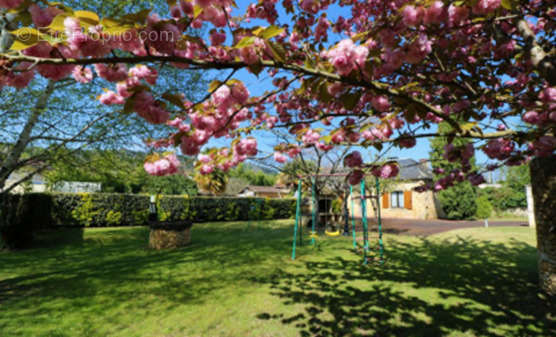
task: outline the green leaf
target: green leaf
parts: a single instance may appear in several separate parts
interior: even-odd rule
[[[260,34],[264,31],[265,27],[259,27],[252,31],[253,36],[254,35],[260,37]]]
[[[258,77],[259,73],[263,70],[263,67],[261,63],[256,63],[248,66],[248,69],[254,74]]]
[[[343,104],[346,109],[348,110],[352,110],[356,105],[359,101],[361,96],[361,92],[356,92],[354,93],[346,93],[341,96],[340,95],[340,100]]]
[[[47,28],[51,30],[61,32],[65,31],[64,20],[70,16],[66,13],[60,13],[55,17]]]
[[[79,10],[81,11],[76,11],[74,12],[74,16],[79,19],[81,23],[85,23],[92,26],[96,25],[100,22],[100,18],[99,17],[96,13],[89,11],[85,11]]]
[[[321,81],[319,85],[318,90],[319,99],[323,102],[328,103],[333,98],[328,91],[328,85],[327,81]]]
[[[167,92],[163,94],[162,97],[163,98],[174,105],[181,109],[185,109],[181,96],[177,94],[174,94]]]
[[[211,93],[217,90],[217,88],[223,83],[217,80],[213,80],[210,84],[208,90],[208,92],[212,92]]]
[[[125,23],[139,24],[143,24],[146,20],[151,11],[150,9],[146,9],[140,11],[136,13],[129,14],[122,16],[121,21]]]
[[[203,8],[197,5],[195,5],[194,8],[194,19],[195,19],[203,12]]]
[[[513,4],[512,0],[501,0],[501,6],[506,9],[508,10],[512,10],[513,8]]]
[[[9,32],[14,35],[15,39],[10,49],[11,50],[19,51],[30,47],[39,43],[44,40],[41,33],[37,30],[29,27],[25,27]]]
[[[460,124],[460,128],[464,131],[469,131],[474,128],[477,124],[477,122],[466,122],[468,123],[464,123]]]
[[[266,28],[259,34],[257,36],[266,40],[267,40],[278,35],[279,35],[284,32],[284,28],[281,28],[277,26],[273,25],[270,26]]]
[[[256,37],[254,36],[246,36],[248,37],[243,37],[235,46],[235,48],[241,48],[248,47],[254,44]]]
[[[135,96],[132,96],[128,98],[124,105],[123,111],[121,111],[125,114],[129,114],[133,112],[134,106],[134,102]]]
[[[273,55],[275,60],[281,62],[285,62],[285,49],[279,44],[275,43],[271,41],[268,41],[267,44]]]
[[[131,25],[127,24],[123,24],[114,19],[108,18],[103,18],[100,23],[103,27],[103,32],[108,34],[111,35],[119,35],[124,33],[128,31],[133,28]]]

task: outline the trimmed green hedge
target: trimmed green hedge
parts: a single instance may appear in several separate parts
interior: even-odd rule
[[[21,207],[31,207],[32,211],[21,214],[36,214],[45,225],[97,227],[110,226],[145,225],[148,221],[150,197],[146,195],[90,193],[70,194],[61,193],[51,194],[35,194],[23,195],[24,199],[34,200],[30,206],[24,202]],[[161,196],[157,201],[158,218],[162,221],[190,220],[194,222],[227,221],[245,221],[249,219],[258,219],[265,220],[294,217],[295,212],[295,199],[230,198],[173,196]],[[50,204],[51,211],[45,212],[39,203]],[[41,196],[41,201],[36,200],[37,196]],[[9,198],[20,198],[15,195]],[[9,223],[15,223],[13,219]]]
[[[0,217],[3,217],[0,221],[0,234],[1,240],[0,247],[4,245],[10,248],[22,248],[29,245],[33,238],[33,234],[36,229],[49,227],[54,224],[53,217],[53,200],[50,195],[41,193],[31,193],[22,195],[12,194],[0,194]]]

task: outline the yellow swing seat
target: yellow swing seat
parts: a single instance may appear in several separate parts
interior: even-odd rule
[[[339,236],[340,234],[340,230],[334,231],[336,232],[331,232],[327,230],[325,230],[325,234],[328,236],[333,237]]]

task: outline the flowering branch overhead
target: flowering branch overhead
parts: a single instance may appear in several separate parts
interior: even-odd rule
[[[101,104],[122,106],[122,113],[136,113],[148,123],[169,125],[174,131],[166,137],[149,143],[156,148],[179,147],[184,155],[199,156],[197,166],[202,173],[209,174],[216,168],[225,171],[258,153],[256,131],[283,128],[299,139],[300,145],[275,144],[274,159],[281,163],[300,154],[302,148],[314,147],[322,151],[345,145],[382,148],[382,143],[392,143],[401,148],[411,148],[422,137],[473,138],[479,141],[466,148],[447,148],[446,157],[463,162],[478,149],[500,164],[514,165],[538,156],[551,155],[556,148],[555,25],[556,10],[545,0],[516,1],[512,0],[442,1],[385,0],[363,1],[302,0],[297,7],[291,0],[263,0],[233,11],[234,0],[211,0],[169,1],[169,13],[138,12],[127,13],[119,18],[101,18],[94,12],[72,9],[60,4],[15,0],[0,0],[0,7],[12,13],[12,26],[21,27],[10,32],[12,39],[3,40],[0,51],[0,86],[26,87],[37,74],[55,82],[71,77],[83,84],[89,83],[96,75],[114,87],[97,96]],[[155,65],[167,65],[190,71],[231,71],[223,82],[213,81],[204,99],[191,103],[180,93],[167,92],[157,98],[151,91],[160,76]],[[351,183],[361,180],[367,169],[379,176],[395,176],[396,165],[367,168],[357,151],[346,156],[345,165],[352,168]],[[263,72],[269,75],[275,88],[259,96],[252,95],[245,83],[233,78],[242,68],[257,77]],[[173,152],[149,157],[144,167],[152,174],[170,174],[176,171],[178,163]],[[450,179],[468,179],[475,183],[482,181],[479,173],[464,170]],[[229,140],[229,147],[209,149],[208,143],[217,138]],[[332,4],[350,15],[332,18],[326,14]],[[452,131],[443,133],[433,131],[440,122],[448,123]],[[209,33],[198,36],[190,32],[209,26]],[[279,25],[280,15],[289,23]],[[417,129],[431,129],[418,134]]]

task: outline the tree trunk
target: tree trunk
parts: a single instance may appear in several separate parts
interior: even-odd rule
[[[49,81],[43,93],[38,98],[34,108],[26,122],[26,123],[18,137],[17,141],[9,151],[5,159],[0,164],[0,190],[4,189],[6,181],[12,172],[19,168],[18,163],[31,138],[33,129],[39,120],[40,115],[41,115],[46,107],[50,97],[54,91],[55,83],[54,81]]]
[[[539,281],[541,289],[550,295],[556,295],[556,190],[556,155],[545,158],[537,158],[532,161],[530,167],[532,188],[533,192],[537,239],[539,271]]]

